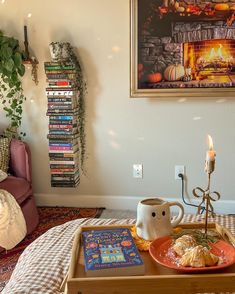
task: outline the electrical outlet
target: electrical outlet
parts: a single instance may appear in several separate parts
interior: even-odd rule
[[[175,168],[175,178],[176,180],[180,180],[181,178],[177,175],[181,174],[185,175],[185,166],[181,165],[176,165]]]
[[[141,164],[133,164],[133,178],[143,178],[143,165]]]

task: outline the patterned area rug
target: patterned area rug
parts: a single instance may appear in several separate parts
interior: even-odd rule
[[[20,255],[25,248],[32,242],[49,229],[56,226],[67,222],[73,220],[80,218],[99,218],[104,208],[77,208],[55,207],[38,207],[39,215],[39,225],[33,233],[29,235],[20,243],[13,249],[6,252],[6,251],[0,253],[0,293],[9,279]]]

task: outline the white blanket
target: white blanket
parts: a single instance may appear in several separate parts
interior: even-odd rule
[[[14,248],[26,235],[27,230],[26,227],[26,223],[22,212],[20,207],[13,196],[5,190],[0,189],[0,246],[8,250]]]

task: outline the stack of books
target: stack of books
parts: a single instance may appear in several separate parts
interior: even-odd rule
[[[45,62],[44,66],[47,77],[48,87],[46,88],[46,92],[48,103],[47,115],[49,116],[49,133],[47,136],[49,140],[49,154],[51,177],[51,187],[74,187],[78,185],[79,181],[79,99],[79,89],[78,84],[79,78],[79,74],[76,69],[76,65],[71,62],[64,64],[56,62]]]

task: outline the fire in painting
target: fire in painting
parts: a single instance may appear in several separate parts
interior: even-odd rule
[[[178,96],[184,96],[190,93],[194,96],[199,96],[203,93],[207,94],[212,92],[213,87],[218,89],[217,96],[224,93],[234,96],[235,78],[235,1],[231,0],[212,0],[212,1],[200,0],[132,0],[132,56],[131,77],[132,83],[131,88],[133,96],[142,96],[147,94],[151,96],[163,96],[171,94]]]

